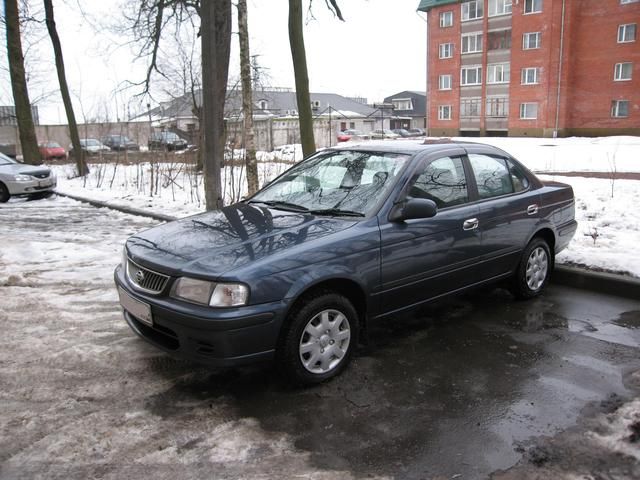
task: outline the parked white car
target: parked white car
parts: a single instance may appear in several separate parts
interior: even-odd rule
[[[372,139],[396,139],[400,137],[401,136],[397,134],[390,130],[386,129],[377,129],[370,132],[370,135]]]
[[[91,138],[80,139],[81,149],[88,155],[97,155],[101,153],[110,152],[111,150],[109,147],[101,143],[99,140]],[[69,149],[68,149],[70,158],[73,154],[73,145],[69,145]]]
[[[22,164],[5,155],[0,153],[0,203],[7,202],[11,196],[28,196],[36,198],[42,198],[50,196],[54,191],[57,183],[56,178],[52,171],[46,167]]]

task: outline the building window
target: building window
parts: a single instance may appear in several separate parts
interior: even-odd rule
[[[268,106],[268,102],[265,100],[260,100],[258,103],[259,109],[262,110],[267,110]]]
[[[496,84],[509,83],[510,79],[510,63],[502,63],[500,64],[493,64],[487,65],[487,84]]]
[[[520,106],[520,119],[537,119],[538,109],[538,103],[521,103]]]
[[[461,86],[477,85],[481,85],[482,73],[482,66],[466,66],[461,69]]]
[[[617,118],[624,118],[628,117],[629,109],[629,101],[625,100],[612,100],[611,116]]]
[[[620,0],[620,4],[626,4],[635,3],[639,1],[640,1],[640,0]]]
[[[488,33],[488,43],[487,48],[490,52],[492,50],[511,49],[511,29],[504,30],[492,31]]]
[[[453,25],[453,11],[446,11],[448,12],[444,12],[440,13],[440,26],[441,28],[450,27]]]
[[[636,24],[625,24],[623,25],[619,25],[618,30],[618,36],[617,43],[623,43],[634,42],[636,39],[636,32],[637,28]]]
[[[401,110],[406,111],[413,110],[412,100],[410,99],[393,99],[392,102],[395,110]]]
[[[523,50],[531,49],[535,49],[540,48],[540,42],[541,32],[530,32],[523,35]]]
[[[451,120],[452,118],[452,109],[451,105],[440,105],[438,108],[438,119],[441,120]]]
[[[439,45],[439,58],[441,59],[452,58],[453,56],[453,43],[445,43]]]
[[[482,18],[483,16],[483,6],[484,0],[475,0],[462,3],[461,8],[462,16],[462,21],[467,21]]]
[[[524,9],[524,14],[538,13],[542,11],[542,0],[525,0]]]
[[[439,90],[451,90],[452,86],[452,75],[450,74],[446,74],[444,75],[440,75],[439,78]]]
[[[615,69],[614,78],[615,81],[627,81],[632,80],[632,74],[633,66],[631,62],[626,62],[624,63],[619,63],[615,65]]]
[[[494,16],[509,14],[513,13],[512,12],[512,0],[489,0],[488,13],[489,17]]]
[[[477,53],[482,51],[482,43],[483,33],[472,33],[468,34],[462,35],[462,54]]]
[[[488,97],[486,104],[486,116],[494,118],[508,117],[509,103],[508,97]]]
[[[467,118],[480,117],[481,113],[481,98],[462,98],[460,102],[460,118]]]
[[[527,68],[523,68],[521,72],[521,83],[524,85],[533,85],[539,83],[540,68],[536,67],[529,67]]]

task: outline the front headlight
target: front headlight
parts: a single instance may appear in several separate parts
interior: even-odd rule
[[[214,287],[213,283],[206,281],[194,279],[186,277],[181,277],[176,282],[173,288],[172,295],[173,297],[188,301],[205,305],[208,305],[211,298],[212,291]]]
[[[216,283],[185,277],[181,277],[176,282],[173,288],[171,295],[176,298],[191,302],[214,307],[230,307],[246,305],[248,301],[249,291],[248,287],[242,284],[228,283]]]
[[[247,286],[241,284],[223,283],[217,283],[215,287],[209,303],[210,306],[217,307],[229,307],[246,305],[248,301],[249,290]]]
[[[18,174],[19,175],[15,175],[14,180],[20,182],[28,182],[33,180],[33,179],[30,175]]]

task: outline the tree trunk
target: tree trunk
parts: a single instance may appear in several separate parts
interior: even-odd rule
[[[202,97],[203,116],[205,129],[204,142],[204,155],[203,160],[206,210],[220,209],[223,205],[223,199],[221,193],[221,166],[224,160],[225,142],[224,107],[228,77],[231,35],[231,0],[209,0],[201,2],[202,76],[203,80]]]
[[[303,32],[303,15],[301,0],[289,0],[289,37],[294,71],[301,140],[304,157],[306,157],[312,154],[316,151],[313,128],[313,119],[309,89],[309,83]]]
[[[84,176],[88,174],[89,170],[84,159],[84,152],[80,144],[80,138],[66,78],[62,49],[55,22],[52,0],[44,0],[47,29],[52,42],[55,56],[55,61],[61,94],[68,122],[70,137],[76,162],[77,172],[79,176]]]
[[[5,15],[7,42],[7,51],[14,102],[21,146],[24,163],[38,165],[42,163],[37,142],[25,75],[24,60],[21,41],[17,0],[5,0]]]
[[[246,173],[248,188],[248,195],[252,195],[257,192],[259,188],[255,141],[255,137],[253,125],[253,111],[251,70],[247,12],[247,4],[246,0],[237,0],[240,53],[240,68],[242,88],[243,115],[244,125],[243,133],[244,139]]]

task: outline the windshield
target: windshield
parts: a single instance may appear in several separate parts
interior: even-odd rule
[[[405,154],[352,151],[345,151],[322,152],[299,164],[254,196],[250,202],[285,203],[290,207],[313,211],[327,210],[349,212],[359,215],[368,215],[388,192],[410,156]]]
[[[170,132],[164,132],[163,134],[165,142],[166,141],[174,141],[179,140],[179,138],[176,133]]]
[[[0,165],[15,164],[18,162],[5,155],[1,153],[0,154]]]

